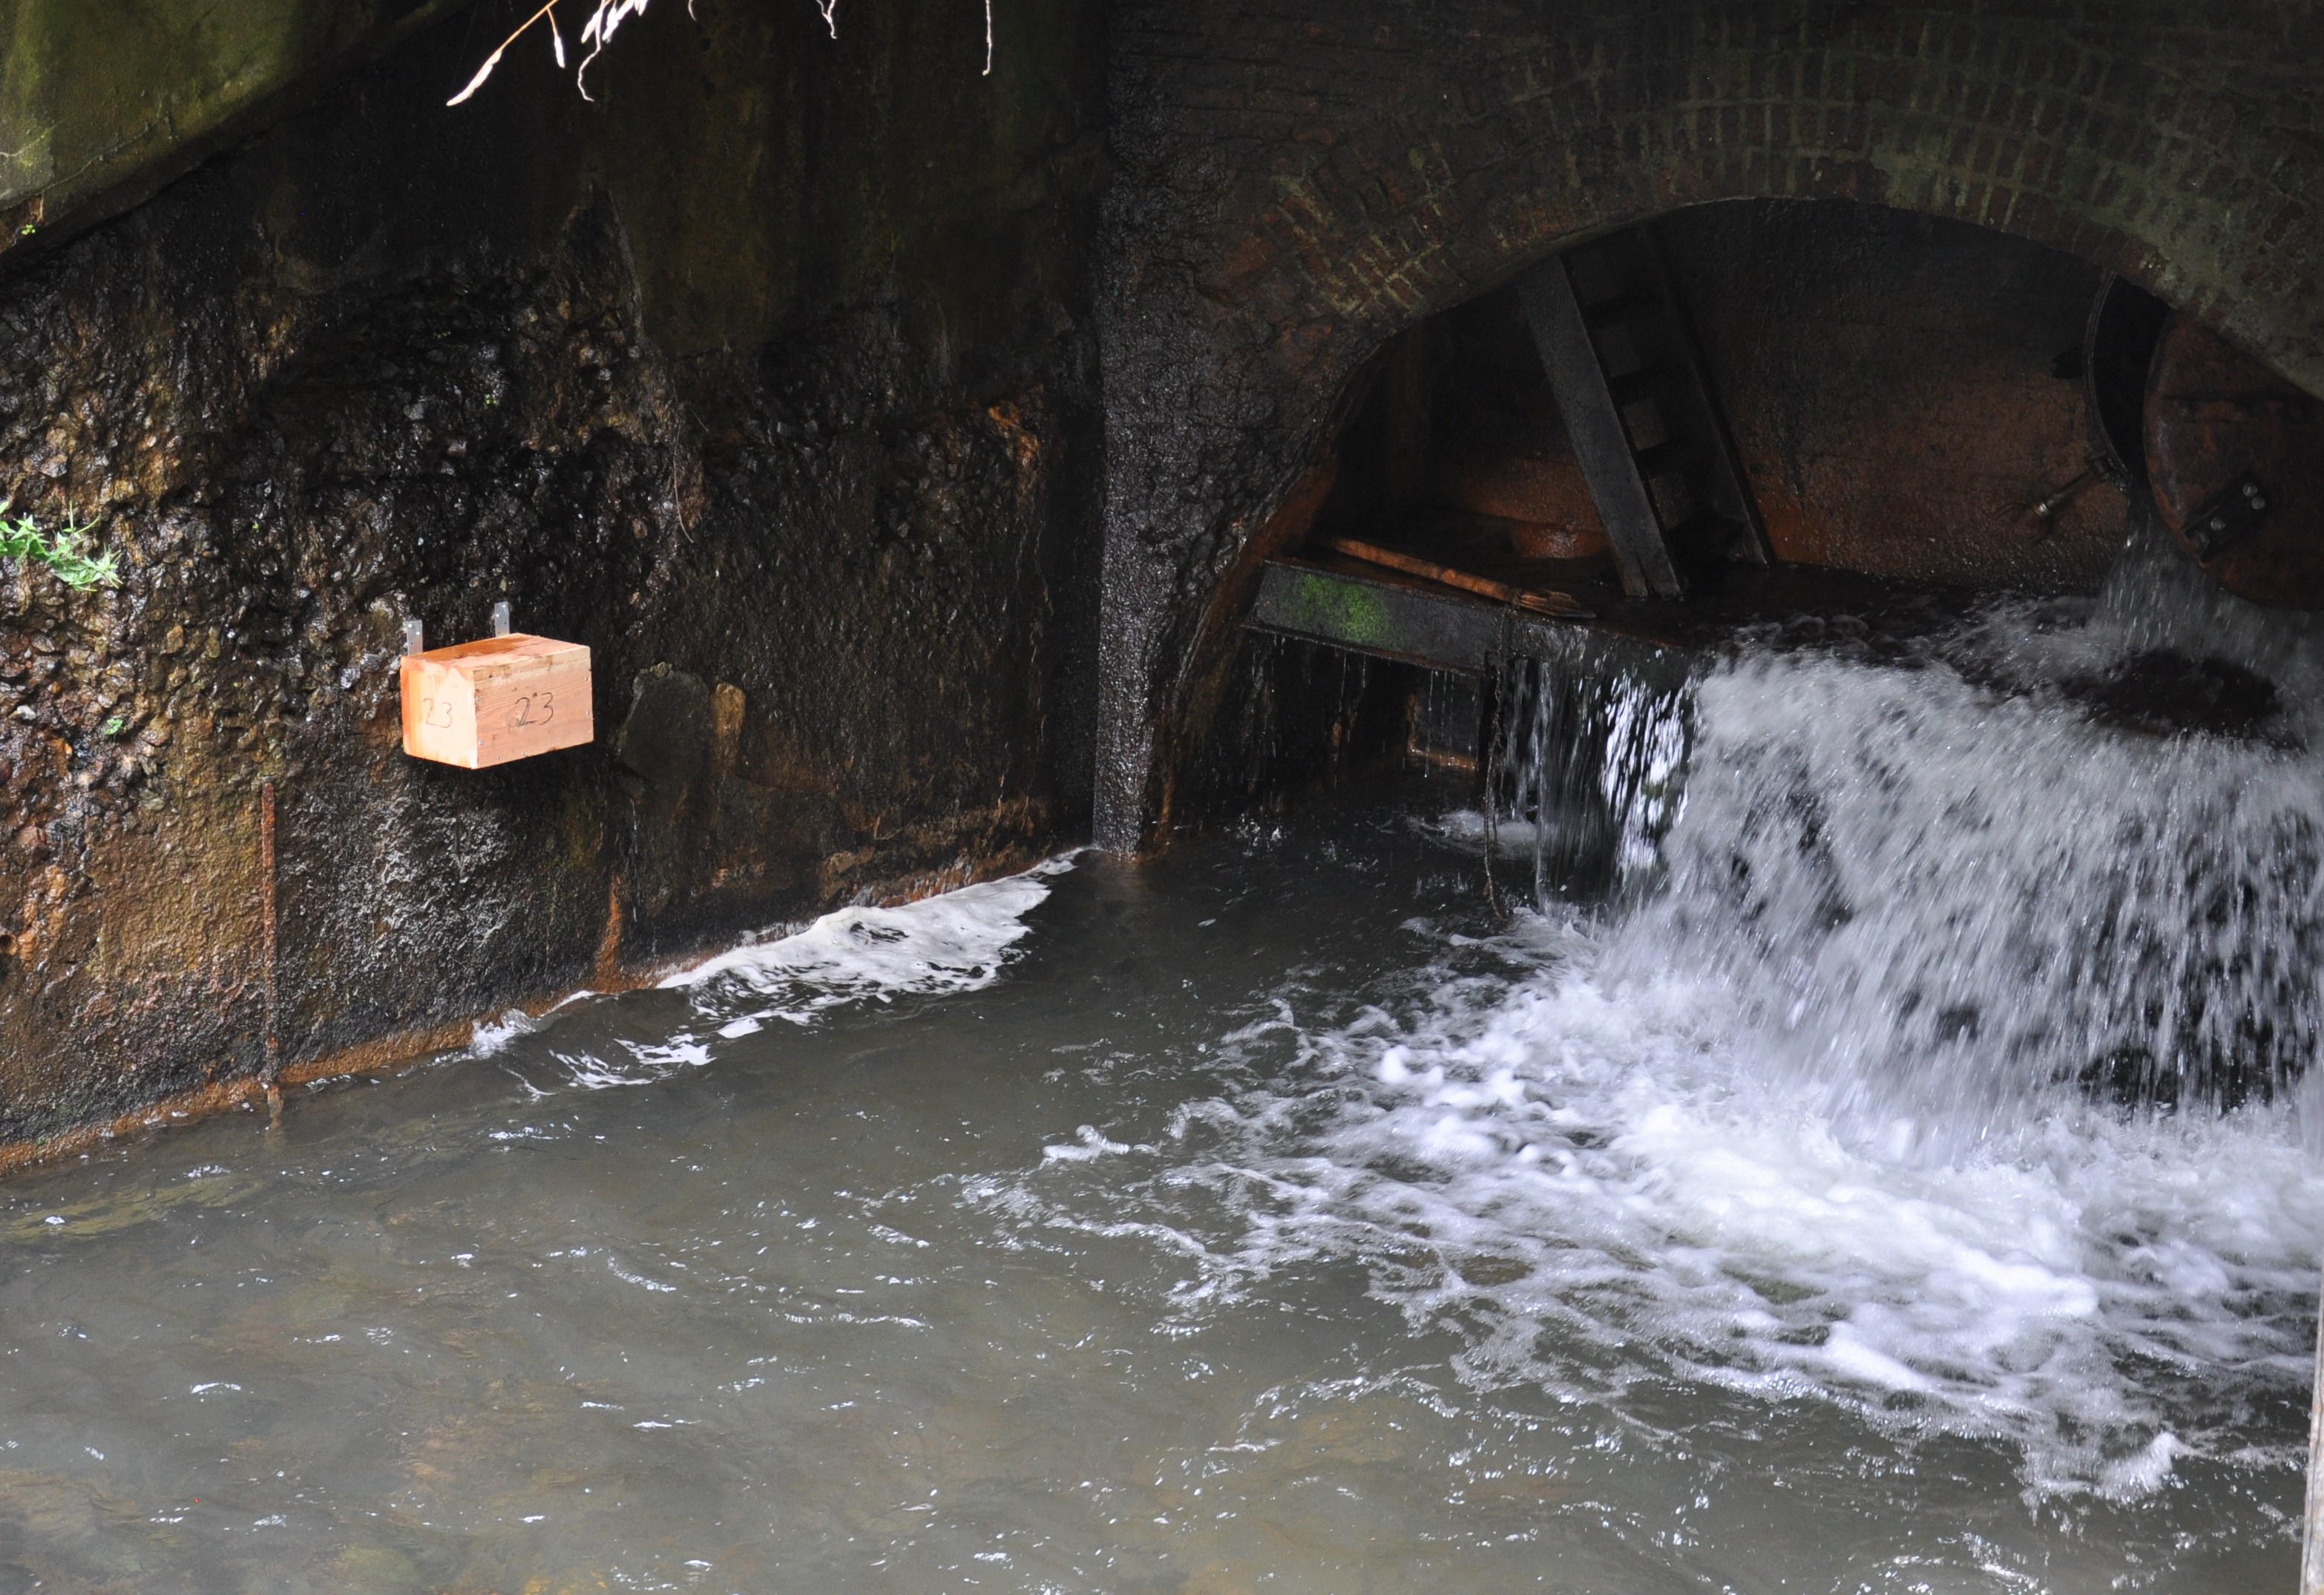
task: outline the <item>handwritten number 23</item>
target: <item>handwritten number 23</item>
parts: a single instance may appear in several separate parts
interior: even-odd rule
[[[554,717],[554,694],[550,690],[519,696],[508,720],[511,729],[518,729],[550,724]]]

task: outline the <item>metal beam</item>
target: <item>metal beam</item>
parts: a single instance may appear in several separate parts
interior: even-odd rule
[[[1265,565],[1246,624],[1257,630],[1442,670],[1478,676],[1495,674],[1510,659],[1530,658],[1554,661],[1586,670],[1624,674],[1671,686],[1685,679],[1703,650],[1571,619],[1555,619],[1488,603],[1465,594],[1377,569],[1277,558]]]
[[[1633,451],[1563,259],[1553,256],[1519,280],[1519,290],[1525,312],[1583,474],[1606,530],[1627,593],[1632,597],[1683,598],[1685,586],[1669,554],[1660,521]]]
[[[1683,380],[1673,399],[1686,410],[1689,427],[1709,446],[1704,468],[1712,511],[1740,528],[1740,554],[1753,564],[1770,567],[1775,562],[1771,542],[1743,469],[1729,422],[1703,364],[1694,326],[1676,289],[1655,227],[1643,224],[1638,230],[1643,257],[1668,314],[1671,354],[1683,368]]]

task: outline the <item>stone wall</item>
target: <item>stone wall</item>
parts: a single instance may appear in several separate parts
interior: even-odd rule
[[[0,494],[50,526],[90,518],[124,566],[120,588],[74,593],[25,561],[0,586],[0,1135],[21,1139],[203,1087],[229,1094],[274,1062],[289,1078],[418,1048],[513,1004],[629,980],[752,928],[1010,866],[1087,834],[1099,444],[1088,259],[1102,157],[1102,34],[1065,0],[1008,8],[989,78],[977,7],[849,7],[833,41],[812,7],[703,0],[653,8],[591,72],[591,104],[539,49],[520,49],[469,105],[444,106],[508,23],[492,4],[421,30],[316,102],[134,209],[0,273]],[[439,643],[481,635],[503,595],[519,624],[595,650],[597,743],[481,774],[415,763],[399,751],[395,666],[407,615]]]
[[[1168,772],[1185,759],[1241,580],[1271,539],[1297,535],[1319,450],[1343,417],[1356,374],[1401,328],[1505,281],[1567,240],[1708,200],[1839,198],[1996,227],[2111,269],[2203,317],[2311,389],[2324,392],[2324,216],[2318,72],[2324,64],[2324,12],[2244,0],[2193,8],[2168,0],[1905,5],[1779,0],[1751,5],[1481,0],[1424,7],[1396,0],[1125,0],[1116,16],[1112,86],[1118,171],[1107,201],[1101,307],[1107,419],[1107,529],[1098,831],[1109,846],[1137,847],[1165,816]]]

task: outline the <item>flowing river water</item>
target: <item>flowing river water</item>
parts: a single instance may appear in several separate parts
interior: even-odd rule
[[[2099,604],[2002,604],[1919,645],[1879,647],[1843,622],[1769,632],[1675,695],[1599,697],[1611,891],[1495,914],[1480,891],[1482,823],[1451,780],[1192,842],[1138,869],[1085,856],[899,909],[853,909],[724,957],[663,989],[580,1001],[401,1076],[296,1094],[280,1128],[229,1114],[0,1186],[0,1590],[1463,1591],[2290,1591],[2294,1575],[2324,1187],[2311,1156],[2324,803],[2302,703],[2324,702],[2315,640],[2134,568]],[[1523,814],[1524,770],[1492,833],[1511,880],[1556,816]],[[2190,698],[2223,736],[2157,724]]]

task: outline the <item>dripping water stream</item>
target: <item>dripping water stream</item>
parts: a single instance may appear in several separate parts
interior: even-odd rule
[[[2005,603],[1904,642],[1830,618],[1757,635],[1679,687],[1535,678],[1506,684],[1509,734],[1492,781],[1505,880],[1539,893],[1503,922],[1478,890],[1483,819],[1454,772],[1191,843],[1137,871],[1086,858],[899,909],[853,909],[715,962],[680,983],[506,1025],[426,1071],[296,1097],[280,1126],[222,1118],[0,1188],[0,1589],[101,1590],[2246,1590],[2291,1587],[2324,1193],[2303,1129],[2316,1092],[2316,641],[2135,565],[2097,604]]]

